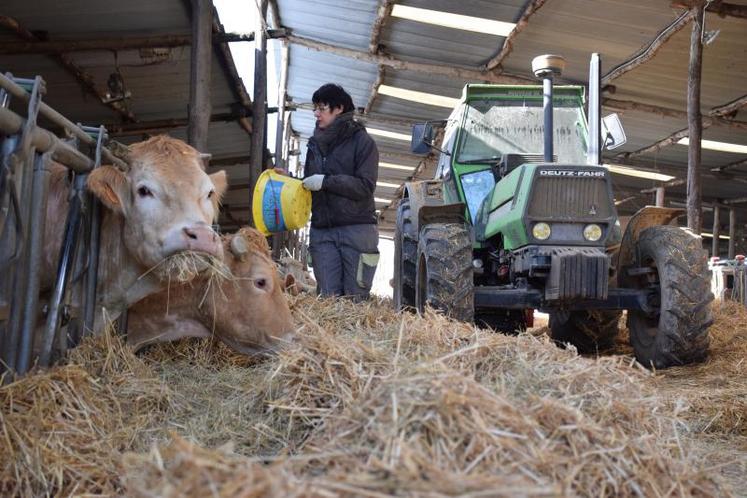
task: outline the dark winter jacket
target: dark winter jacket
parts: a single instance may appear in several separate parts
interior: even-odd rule
[[[312,214],[311,221],[312,227],[323,228],[359,224],[376,224],[374,194],[378,173],[378,151],[374,141],[359,123],[351,121],[349,126],[341,132],[338,138],[329,145],[326,156],[322,154],[320,147],[313,136],[309,141],[304,173],[305,177],[317,174],[325,174],[321,191],[312,192]]]

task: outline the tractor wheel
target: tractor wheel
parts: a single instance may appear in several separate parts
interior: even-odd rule
[[[415,301],[417,310],[422,313],[426,305],[442,311],[448,316],[461,321],[472,321],[474,316],[474,289],[472,259],[472,243],[469,233],[462,224],[452,223],[433,223],[423,227],[420,233],[418,247],[416,291]]]
[[[649,313],[639,310],[628,311],[628,324],[631,342],[637,360],[646,367],[664,368],[700,361],[706,357],[709,343],[708,328],[713,322],[710,307],[713,296],[711,292],[707,266],[707,254],[702,248],[701,240],[688,230],[670,226],[653,226],[641,232],[635,251],[635,276],[626,275],[628,282],[638,289],[649,289],[653,293],[649,303],[653,309]]]
[[[393,296],[394,308],[398,310],[415,306],[415,286],[417,251],[417,235],[414,231],[409,199],[405,198],[400,201],[397,213],[394,241],[394,263]]]
[[[496,331],[508,334],[516,334],[526,331],[527,327],[527,319],[526,310],[502,309],[501,310],[485,311],[475,314],[475,323],[483,327],[487,327]]]
[[[618,330],[618,325],[622,312],[617,310],[581,310],[579,311],[560,311],[552,313],[549,320],[550,338],[559,345],[569,343],[576,347],[579,353],[587,354],[596,353],[611,349],[614,345]]]

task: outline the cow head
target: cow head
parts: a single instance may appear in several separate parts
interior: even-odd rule
[[[275,350],[292,340],[294,325],[281,280],[266,248],[266,242],[255,230],[246,228],[226,238],[227,249],[225,261],[236,280],[222,284],[222,295],[217,296],[215,303],[206,303],[205,309],[215,306],[214,317],[205,317],[214,320],[214,330],[217,337],[237,351],[248,354],[269,350]],[[264,247],[257,241],[259,236],[262,240]]]
[[[226,189],[227,181],[224,170],[207,176],[204,172],[200,153],[182,141],[166,136],[158,136],[130,146],[129,157],[131,167],[128,172],[123,172],[112,166],[103,166],[91,172],[88,181],[88,187],[108,208],[123,217],[123,238],[126,249],[143,267],[152,268],[171,255],[185,251],[203,252],[222,259],[222,245],[219,237],[210,226],[217,216],[220,199]]]

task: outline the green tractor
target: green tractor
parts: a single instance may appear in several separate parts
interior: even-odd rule
[[[601,146],[620,146],[626,139],[616,116],[599,119],[599,56],[594,53],[591,64],[589,122],[587,126],[583,86],[553,86],[553,77],[559,75],[564,62],[559,56],[540,56],[533,61],[533,71],[544,80],[541,86],[511,86],[468,84],[458,105],[444,123],[441,149],[433,143],[437,123],[430,122],[413,126],[412,152],[440,151],[435,180],[407,183],[398,207],[395,234],[394,304],[397,309],[412,308],[422,312],[427,304],[456,319],[478,322],[509,333],[526,327],[534,309],[550,313],[551,338],[559,344],[571,344],[584,354],[609,349],[614,343],[622,310],[626,310],[630,340],[638,361],[647,367],[664,368],[702,360],[708,353],[711,295],[706,253],[698,236],[672,224],[683,210],[649,206],[635,213],[622,231],[614,203],[610,172],[601,163]]]

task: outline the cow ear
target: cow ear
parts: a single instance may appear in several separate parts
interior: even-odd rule
[[[299,292],[298,286],[295,285],[296,281],[294,276],[290,273],[285,275],[283,283],[284,290],[293,296],[298,296]]]
[[[217,172],[209,175],[214,187],[215,194],[211,197],[217,214],[219,207],[221,200],[227,189],[228,184],[227,175],[224,169]]]
[[[127,197],[127,179],[124,173],[115,167],[107,165],[95,169],[90,173],[87,182],[88,189],[106,205],[109,209],[120,213],[124,211],[124,201]]]

